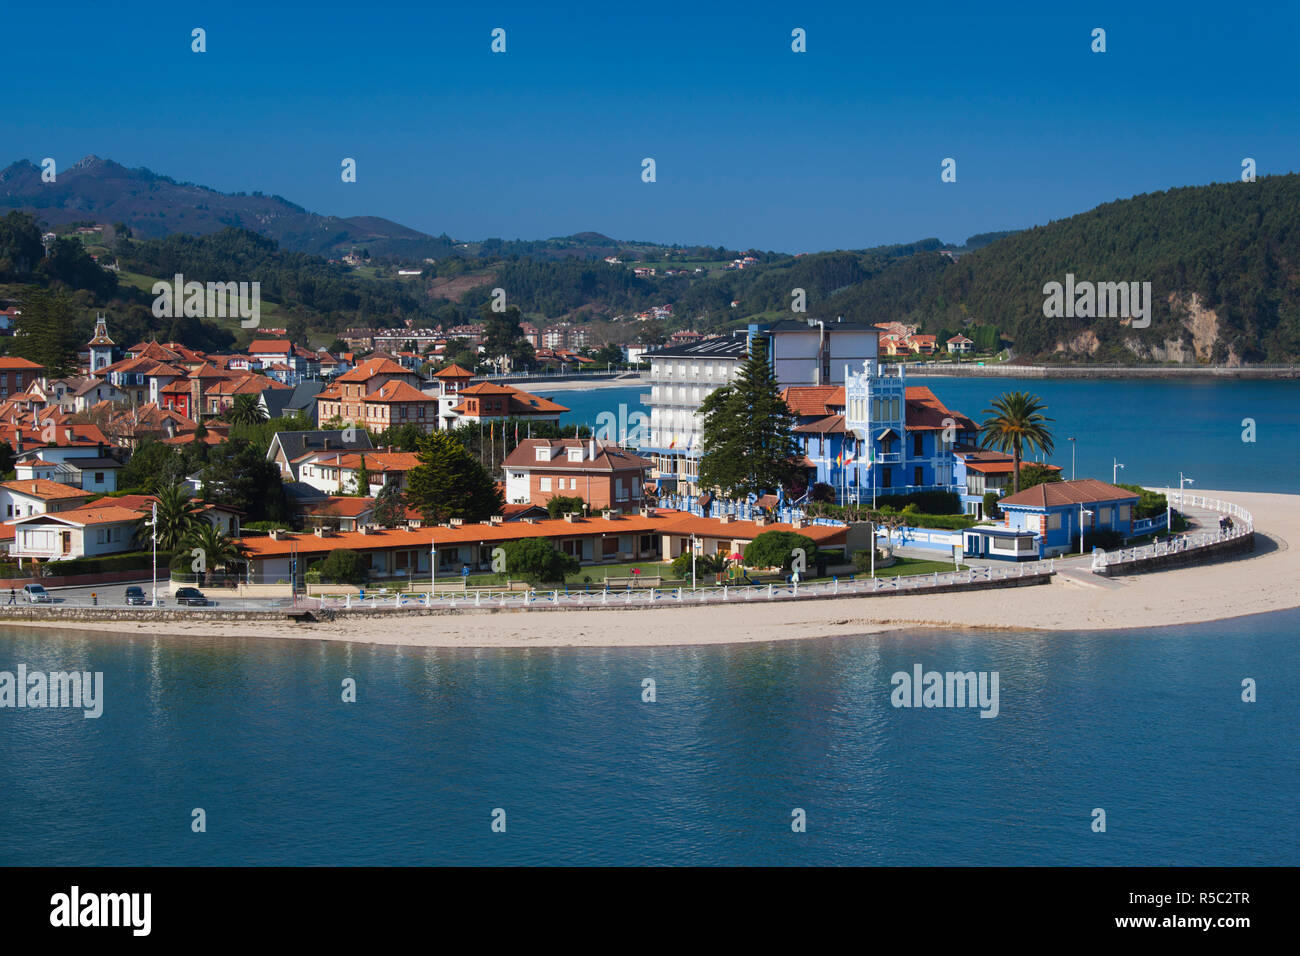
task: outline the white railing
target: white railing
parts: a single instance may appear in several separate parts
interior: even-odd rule
[[[700,587],[655,587],[599,590],[547,589],[512,591],[473,589],[451,593],[405,592],[368,596],[363,600],[352,594],[315,596],[299,602],[304,609],[375,610],[407,608],[482,609],[530,609],[590,607],[655,606],[785,600],[897,593],[922,593],[928,590],[1049,575],[1055,572],[1055,560],[1050,560],[927,574],[877,578],[854,576],[804,584],[789,581],[737,586],[728,584]]]
[[[1108,568],[1171,554],[1189,552],[1244,536],[1253,532],[1253,515],[1237,504],[1208,496],[1174,492],[1166,488],[1167,501],[1179,508],[1198,507],[1232,518],[1232,529],[1198,532],[1173,536],[1145,545],[1108,551],[1094,551],[1091,570],[1102,574]]]

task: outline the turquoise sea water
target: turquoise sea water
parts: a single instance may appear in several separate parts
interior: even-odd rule
[[[1180,469],[1196,481],[1192,487],[1300,493],[1300,458],[1293,437],[1300,432],[1300,381],[1243,381],[1189,380],[1176,382],[1071,380],[1038,380],[913,377],[911,384],[928,386],[948,407],[980,421],[993,398],[1004,391],[1023,390],[1037,394],[1046,402],[1057,449],[1047,460],[1062,466],[1068,478],[1071,467],[1070,437],[1076,437],[1076,475],[1111,480],[1113,458],[1127,467],[1118,471],[1119,481],[1163,487],[1177,485]],[[649,387],[628,387],[547,393],[540,385],[537,394],[550,394],[573,411],[563,420],[594,424],[601,411],[618,412],[621,403],[631,411],[644,410],[638,399]],[[1245,418],[1255,421],[1255,442],[1242,441]]]
[[[98,721],[65,711],[0,710],[0,865],[9,864],[1296,864],[1300,826],[1296,632],[1300,613],[1288,612],[1221,623],[1143,631],[1037,634],[917,631],[830,640],[674,649],[449,651],[287,641],[0,633],[0,666],[74,667],[105,673],[106,705]],[[895,709],[890,676],[919,664],[926,669],[998,671],[1000,715],[988,720],[972,709]],[[357,680],[357,703],[340,702],[340,681]],[[1258,681],[1258,703],[1241,702],[1241,680]],[[189,829],[195,806],[207,811],[207,833]],[[1107,833],[1091,832],[1093,808],[1107,811]],[[807,812],[807,833],[790,830],[794,807]],[[489,828],[496,808],[506,811],[506,833]],[[657,701],[640,699],[646,677],[656,680]]]
[[[0,631],[0,668],[103,671],[106,697],[101,719],[61,710],[0,710],[0,864],[714,864],[1300,864],[1298,611],[1193,626],[1054,634],[922,631],[742,646],[639,649],[423,650],[334,643]],[[1031,382],[927,379],[948,406],[978,418],[990,396],[1024,386],[1045,397],[1060,434],[1079,436],[1078,474],[1109,478],[1112,454],[1128,465],[1120,480],[1176,483],[1179,467],[1205,487],[1299,493],[1295,449],[1300,383]],[[899,709],[890,704],[892,673],[926,670],[998,672],[1000,715],[986,720],[973,709]],[[640,388],[555,393],[579,421],[636,403]],[[1259,441],[1242,444],[1240,421],[1255,418]],[[191,833],[192,809],[206,810],[207,833]],[[340,683],[356,679],[358,702],[340,701]],[[1258,682],[1258,702],[1241,702],[1241,682]],[[1091,831],[1093,809],[1106,810],[1107,832]],[[790,830],[795,807],[807,814],[807,833]],[[657,701],[640,700],[645,678],[656,681]],[[506,811],[506,833],[490,830],[496,808]]]

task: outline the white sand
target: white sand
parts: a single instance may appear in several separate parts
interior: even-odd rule
[[[1300,550],[1290,543],[1300,543],[1300,496],[1236,492],[1197,491],[1242,505],[1255,516],[1255,553],[1208,564],[1113,579],[1096,584],[1080,583],[1058,574],[1051,585],[932,595],[910,594],[825,600],[612,610],[474,613],[427,616],[387,616],[312,624],[241,622],[222,624],[131,623],[128,632],[316,639],[436,647],[664,646],[754,642],[860,634],[894,628],[923,626],[1061,630],[1133,628],[1210,621],[1300,606]],[[72,623],[57,625],[61,629],[103,630],[102,624]]]

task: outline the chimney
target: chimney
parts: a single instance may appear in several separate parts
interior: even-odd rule
[[[594,437],[589,440],[589,449],[588,456],[591,461],[596,457],[596,445]]]
[[[272,541],[278,541],[282,540],[282,533],[279,529],[274,529],[269,532],[269,536]]]
[[[565,512],[563,516],[563,520],[569,523],[574,523],[578,521],[580,517],[580,513],[576,512]]]
[[[756,515],[753,520],[755,525],[760,527],[766,525],[768,521],[767,517],[763,515]]]
[[[722,514],[718,519],[720,524],[731,524],[734,520],[734,515],[730,514]]]
[[[462,526],[464,522],[463,518],[454,517],[449,520],[450,526],[454,528]]]
[[[503,515],[494,515],[490,517],[490,524],[496,526],[502,525],[505,519]]]

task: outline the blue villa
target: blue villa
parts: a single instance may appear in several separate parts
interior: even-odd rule
[[[810,485],[816,481],[834,487],[837,500],[869,502],[877,497],[925,491],[950,491],[965,495],[964,461],[957,456],[959,449],[974,452],[978,426],[965,415],[947,408],[928,387],[906,385],[906,366],[867,359],[859,374],[846,369],[844,385],[791,386],[783,390],[783,397],[797,417],[795,436],[803,452]],[[972,499],[982,504],[982,491]],[[997,458],[997,453],[982,453]]]
[[[1133,511],[1140,498],[1135,492],[1093,479],[1040,484],[1000,500],[999,505],[1005,516],[1003,526],[994,528],[978,527],[968,529],[963,533],[965,551],[968,556],[1010,560],[1037,559],[1057,556],[1077,549],[1081,526],[1084,532],[1083,545],[1087,550],[1087,535],[1099,531],[1113,531],[1127,538],[1150,529],[1135,526]]]

